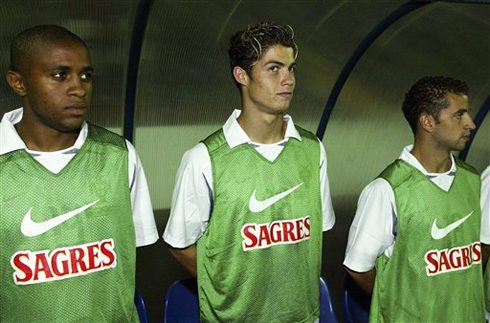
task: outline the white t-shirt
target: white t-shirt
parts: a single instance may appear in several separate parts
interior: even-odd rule
[[[128,141],[126,141],[128,149],[129,182],[133,220],[135,228],[137,246],[143,246],[155,243],[158,239],[158,234],[156,226],[148,187],[144,171],[142,167],[140,159],[133,145]],[[24,109],[20,108],[5,114],[0,124],[0,156],[15,150],[24,149],[29,153],[41,164],[53,173],[59,173],[70,161],[76,154],[87,138],[88,128],[87,124],[84,122],[78,138],[73,146],[60,151],[50,152],[42,152],[29,150],[16,131],[14,125],[21,121]]]
[[[376,258],[384,252],[387,257],[391,256],[395,242],[397,214],[394,192],[388,182],[381,178],[377,178],[365,187],[361,194],[358,203],[358,207],[354,219],[350,228],[344,263],[347,268],[357,272],[366,272],[374,268],[375,264]],[[446,191],[450,189],[452,183],[456,172],[456,167],[453,156],[451,155],[451,166],[450,170],[444,173],[428,173],[420,163],[410,152],[414,145],[410,145],[404,148],[399,158],[407,162],[416,168],[442,189]]]
[[[490,245],[490,165],[482,172],[482,182],[481,197],[482,219],[482,231],[481,242],[485,244]]]
[[[170,215],[163,238],[168,244],[175,248],[184,248],[196,243],[207,228],[213,201],[213,182],[210,157],[206,147],[203,143],[199,143],[184,154],[176,178],[176,183],[173,194]],[[223,126],[224,135],[230,148],[246,143],[253,145],[256,150],[268,160],[273,161],[281,152],[289,138],[295,138],[301,141],[301,136],[296,129],[292,119],[289,115],[285,115],[284,119],[287,124],[284,140],[273,144],[260,144],[252,142],[236,120],[240,114],[241,110],[235,110]],[[323,144],[319,141],[321,156],[319,161],[323,219],[323,230],[326,231],[332,228],[335,222],[335,217],[331,200],[327,172],[327,160]]]

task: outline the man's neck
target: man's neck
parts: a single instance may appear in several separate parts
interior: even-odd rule
[[[449,151],[435,149],[428,147],[416,142],[411,152],[411,153],[420,163],[428,173],[444,173],[450,170],[452,164],[450,155]]]
[[[268,114],[258,114],[248,113],[243,110],[237,120],[237,121],[241,127],[253,142],[265,144],[269,144],[278,142],[284,139],[287,126],[283,114],[274,115]]]
[[[73,133],[65,133],[57,131],[53,129],[49,129],[33,126],[27,126],[21,120],[15,127],[17,132],[26,145],[29,150],[48,152],[59,151],[70,147],[74,145],[79,135],[79,132]]]

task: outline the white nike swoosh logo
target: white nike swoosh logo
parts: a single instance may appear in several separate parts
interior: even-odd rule
[[[442,229],[438,228],[436,223],[437,219],[435,220],[434,220],[431,232],[433,239],[438,240],[443,238],[459,226],[469,218],[474,212],[473,210],[472,212],[455,222],[454,222]]]
[[[32,207],[25,215],[21,224],[21,233],[28,237],[32,237],[40,235],[50,230],[66,221],[80,213],[84,211],[98,202],[98,200],[79,208],[58,216],[43,222],[35,222],[31,219],[31,215]]]
[[[255,213],[260,212],[264,210],[290,194],[302,185],[304,184],[302,182],[294,187],[291,188],[286,191],[280,193],[263,201],[258,201],[256,198],[256,191],[255,189],[251,196],[249,202],[249,210]]]

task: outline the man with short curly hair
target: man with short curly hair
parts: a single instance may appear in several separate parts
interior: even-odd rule
[[[286,113],[294,92],[297,47],[294,41],[292,27],[261,23],[239,32],[231,38],[229,52],[232,75],[241,93],[242,109],[234,111],[223,127],[184,154],[177,176],[170,216],[164,237],[176,259],[198,278],[200,312],[202,322],[313,322],[319,318],[319,282],[321,266],[322,232],[331,229],[335,220],[328,186],[326,155],[322,144],[312,133],[294,125],[291,117]]]
[[[356,214],[351,226],[344,264],[349,274],[367,293],[372,293],[370,322],[484,322],[482,265],[487,262],[489,247],[481,244],[480,177],[474,168],[453,156],[450,152],[463,150],[475,125],[469,113],[468,88],[464,82],[446,77],[424,77],[411,87],[406,96],[402,107],[404,114],[414,133],[414,144],[406,147],[398,159],[390,165],[372,182],[361,193]]]

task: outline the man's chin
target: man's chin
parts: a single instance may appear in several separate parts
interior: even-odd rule
[[[80,132],[83,122],[82,123],[70,125],[65,125],[65,126],[60,128],[59,131],[64,133],[71,134],[75,134]]]

